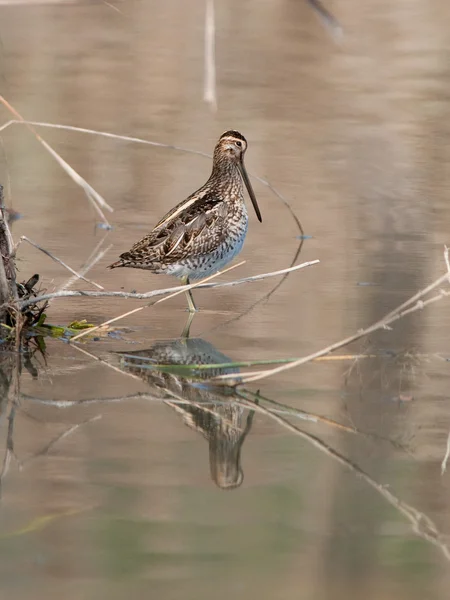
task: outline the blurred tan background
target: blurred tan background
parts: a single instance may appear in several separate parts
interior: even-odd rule
[[[297,0],[226,0],[215,3],[217,112],[203,101],[205,2],[184,0],[62,3],[0,2],[0,92],[26,119],[68,125],[129,136],[208,153],[224,129],[239,129],[250,143],[245,162],[250,172],[269,181],[289,201],[307,236],[298,261],[320,259],[320,265],[291,275],[268,300],[245,312],[277,283],[273,280],[196,294],[200,308],[191,330],[235,361],[306,355],[373,322],[444,272],[443,247],[449,240],[449,32],[450,6],[439,0],[333,0],[326,4],[343,26],[344,36],[337,43],[308,4]],[[1,596],[11,598],[148,598],[266,598],[440,600],[448,597],[448,562],[438,548],[415,536],[407,520],[361,479],[259,413],[242,449],[244,485],[225,493],[210,480],[207,443],[164,404],[144,400],[61,409],[24,398],[15,423],[15,445],[18,458],[31,457],[70,425],[101,414],[20,470],[14,460],[3,482],[0,509]],[[321,437],[432,519],[444,536],[449,530],[449,484],[439,473],[448,435],[448,364],[434,355],[448,356],[449,305],[443,301],[348,350],[376,348],[377,352],[408,352],[414,359],[364,361],[345,378],[350,363],[311,364],[265,382],[261,390],[273,399],[332,418],[406,445],[407,453],[386,442],[353,437],[319,425],[308,425],[306,430]],[[1,132],[0,179],[7,192],[7,202],[23,215],[13,226],[14,236],[27,235],[78,270],[105,234],[104,247],[114,246],[88,275],[110,290],[145,291],[176,283],[168,278],[134,270],[106,271],[105,266],[146,232],[174,205],[206,181],[212,163],[200,155],[69,131],[39,128],[39,132],[114,208],[111,233],[95,227],[98,220],[83,193],[22,125],[12,125]],[[35,398],[64,401],[112,398],[149,390],[149,385],[119,374],[58,341],[48,341],[46,361],[38,358],[38,379],[24,369],[20,391]],[[250,210],[250,231],[242,255],[247,264],[226,276],[229,280],[289,266],[299,245],[298,230],[287,209],[267,187],[253,181],[264,221],[260,225]],[[180,297],[124,321],[132,331],[120,338],[88,344],[87,349],[97,355],[148,348],[157,340],[179,337],[185,321],[185,299]],[[63,324],[82,317],[97,323],[137,306],[128,300],[56,300],[47,311],[49,322]],[[68,274],[34,249],[21,246],[18,265],[23,280],[38,271],[44,287],[53,290],[66,281]],[[6,448],[8,410],[3,406],[0,434]],[[0,126],[12,117],[2,106]]]

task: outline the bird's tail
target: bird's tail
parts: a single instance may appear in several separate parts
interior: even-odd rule
[[[121,267],[125,266],[125,264],[123,260],[119,260],[107,266],[107,269],[112,270],[112,269]]]

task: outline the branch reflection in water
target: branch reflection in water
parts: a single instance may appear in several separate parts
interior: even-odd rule
[[[236,390],[225,386],[216,387],[206,379],[224,372],[237,372],[236,363],[230,363],[229,359],[203,339],[183,338],[171,341],[154,343],[150,349],[128,353],[110,353],[108,362],[76,346],[71,346],[108,367],[149,383],[148,393],[136,393],[130,396],[104,397],[70,400],[59,400],[32,396],[20,392],[20,355],[12,351],[1,353],[4,360],[0,360],[0,388],[6,401],[0,404],[0,416],[8,415],[8,425],[4,442],[3,465],[0,472],[0,493],[12,458],[21,467],[32,464],[36,458],[46,456],[64,438],[101,417],[97,415],[67,428],[33,454],[21,460],[14,451],[14,423],[19,415],[31,417],[26,404],[36,404],[50,406],[59,411],[70,407],[142,399],[161,401],[175,410],[189,427],[201,433],[209,441],[211,477],[221,489],[234,489],[242,485],[241,448],[251,428],[254,412],[260,412],[361,478],[394,509],[409,521],[414,534],[436,547],[450,560],[448,540],[431,517],[396,496],[389,486],[377,481],[351,459],[329,445],[314,433],[310,433],[293,424],[290,419],[294,417],[316,423],[355,435],[373,438],[372,434],[366,434],[352,427],[345,426],[330,419],[282,404],[245,389]],[[32,352],[28,359],[36,367],[28,372],[35,378],[38,365]],[[200,366],[217,364],[217,368],[205,369]]]
[[[198,370],[189,372],[189,377],[176,371],[172,366],[193,364],[202,365],[231,363],[230,359],[205,340],[198,338],[182,338],[176,340],[156,342],[151,348],[122,355],[120,365],[123,370],[141,378],[157,391],[166,405],[171,407],[183,420],[186,425],[199,433],[208,441],[211,478],[218,487],[228,490],[235,489],[241,485],[244,477],[241,465],[241,452],[242,446],[252,426],[254,411],[242,407],[232,390],[210,384],[207,379],[222,374],[240,372],[237,368],[219,368],[206,371]],[[164,365],[168,368],[155,368],[155,365]]]

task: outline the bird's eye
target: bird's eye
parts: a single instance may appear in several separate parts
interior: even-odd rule
[[[237,141],[235,142],[236,146],[241,147],[242,147],[242,143],[241,141]]]

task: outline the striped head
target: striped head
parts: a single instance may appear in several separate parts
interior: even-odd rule
[[[248,146],[247,141],[243,135],[239,132],[234,130],[230,130],[223,133],[220,137],[215,147],[214,156],[219,155],[223,158],[225,157],[234,162],[240,162],[242,159]]]
[[[220,170],[225,165],[233,164],[237,166],[247,190],[259,221],[262,222],[262,218],[253,189],[250,182],[244,163],[244,155],[248,146],[247,141],[241,133],[235,130],[228,130],[221,135],[214,149],[213,171],[215,167]]]

